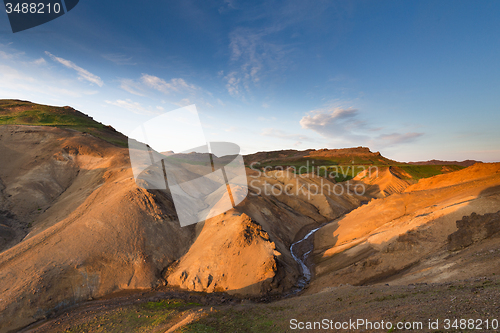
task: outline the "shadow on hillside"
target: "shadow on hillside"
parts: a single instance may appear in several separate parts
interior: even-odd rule
[[[470,217],[472,213],[482,214],[500,211],[500,207],[498,199],[500,195],[500,185],[495,185],[483,189],[478,194],[471,198],[468,192],[475,189],[466,186],[459,188],[442,188],[422,193],[413,192],[401,194],[405,199],[405,205],[411,210],[404,213],[415,217],[405,219],[409,226],[398,234],[386,240],[382,243],[370,243],[361,237],[357,243],[353,238],[353,244],[344,250],[329,257],[321,257],[322,253],[317,248],[316,264],[321,264],[321,270],[317,278],[323,281],[329,280],[328,285],[347,283],[355,285],[369,285],[377,283],[385,283],[403,278],[411,279],[414,274],[419,273],[423,282],[432,277],[436,277],[441,273],[437,271],[430,274],[421,272],[426,267],[440,267],[448,261],[433,264],[428,261],[439,254],[446,257],[449,241],[448,236],[457,230],[449,232],[463,217]],[[479,242],[488,237],[492,236],[492,232],[498,235],[497,229],[478,221],[477,230],[470,230],[466,232],[475,234],[469,236]],[[411,224],[415,218],[423,218],[431,214],[435,215],[412,228]],[[332,242],[327,248],[334,248],[338,242]],[[373,230],[369,234],[376,235]],[[447,200],[453,200],[447,205]],[[390,229],[380,229],[384,232]],[[395,200],[390,197],[386,200]]]

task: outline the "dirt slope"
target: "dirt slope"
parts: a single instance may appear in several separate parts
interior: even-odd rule
[[[178,223],[169,193],[138,188],[132,177],[127,150],[85,133],[69,129],[40,126],[0,125],[0,152],[4,161],[0,167],[0,230],[2,239],[0,257],[0,332],[17,329],[59,310],[92,298],[100,297],[119,290],[149,288],[165,284],[193,290],[216,291],[257,295],[269,292],[281,292],[292,287],[299,275],[299,268],[288,251],[292,242],[312,228],[354,209],[365,197],[342,197],[329,192],[314,192],[322,181],[307,176],[298,180],[280,174],[257,175],[246,200],[233,210],[203,223],[183,228]],[[265,187],[285,183],[303,189],[292,196],[261,192]]]
[[[368,168],[364,171],[360,172],[352,181],[362,183],[367,186],[367,191],[371,196],[380,198],[381,197],[385,197],[395,193],[401,193],[410,185],[409,181],[402,179],[397,173],[393,171],[394,167],[379,167],[375,168]]]
[[[291,244],[309,230],[342,215],[358,206],[367,197],[354,195],[336,195],[333,191],[334,185],[337,190],[346,191],[343,184],[334,184],[323,178],[306,175],[297,175],[284,171],[257,172],[247,169],[249,188],[249,196],[236,208],[197,226],[201,230],[195,242],[186,254],[170,267],[166,272],[168,284],[186,289],[209,292],[216,291],[225,291],[231,293],[256,294],[263,293],[280,293],[294,286],[299,275],[297,264],[289,252]],[[236,268],[229,272],[228,267]]]
[[[365,147],[357,147],[355,148],[331,149],[322,149],[316,150],[312,149],[301,151],[293,150],[289,150],[262,152],[246,155],[244,156],[245,162],[248,166],[255,162],[257,167],[260,165],[292,165],[298,162],[303,162],[307,160],[316,161],[316,165],[327,164],[343,164],[350,165],[351,163],[362,164],[391,165],[396,162],[384,157],[378,152],[371,152],[369,148]]]
[[[405,283],[425,281],[437,282],[474,276],[488,270],[492,263],[486,263],[475,270],[464,269],[466,263],[471,263],[471,257],[451,257],[448,248],[448,236],[457,230],[456,221],[473,213],[482,214],[500,211],[500,163],[494,164],[477,164],[461,171],[422,180],[418,184],[408,187],[404,193],[392,195],[386,198],[374,200],[319,230],[315,236],[315,249],[314,254],[316,278],[311,285],[308,292],[318,291],[325,287],[346,283],[360,285],[377,282],[390,281],[394,283]]]
[[[149,288],[159,283],[160,270],[182,255],[188,248],[194,237],[194,228],[181,228],[175,220],[175,213],[167,200],[138,188],[132,180],[125,149],[118,148],[99,139],[74,131],[44,127],[2,126],[0,132],[2,138],[0,148],[7,162],[2,164],[0,176],[4,185],[2,192],[2,204],[11,214],[8,228],[20,230],[0,256],[0,330],[22,326],[45,315],[55,309],[120,289],[135,288]],[[24,233],[28,234],[20,243],[18,238]]]
[[[410,192],[434,189],[446,187],[481,179],[490,177],[495,174],[500,174],[498,163],[477,163],[465,169],[448,174],[439,175],[429,178],[419,180],[419,182],[406,189],[406,192]]]
[[[407,164],[414,165],[455,165],[467,167],[471,166],[477,163],[481,163],[483,162],[474,160],[454,161],[447,161],[437,160],[433,159],[435,160],[424,161],[412,162],[407,162]]]

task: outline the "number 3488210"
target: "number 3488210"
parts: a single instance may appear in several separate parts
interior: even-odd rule
[[[21,3],[23,4],[18,3],[14,5],[11,3],[5,3],[7,14],[16,13],[21,13],[25,14],[29,13],[34,14],[44,14],[48,13],[49,14],[53,13],[58,14],[61,10],[61,5],[58,3],[52,3],[54,4],[48,3],[49,4],[41,3]]]

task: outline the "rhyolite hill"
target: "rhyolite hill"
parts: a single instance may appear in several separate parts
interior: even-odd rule
[[[301,274],[300,267],[290,253],[290,246],[314,229],[323,225],[303,246],[301,254],[311,250],[307,262],[314,274],[312,281],[298,298],[313,308],[323,306],[325,297],[336,304],[327,304],[333,319],[342,301],[336,290],[342,284],[366,286],[374,293],[378,284],[405,285],[423,282],[450,283],[462,279],[499,275],[497,214],[500,197],[500,165],[493,163],[475,164],[466,168],[450,165],[409,165],[392,161],[366,148],[273,152],[246,155],[246,161],[270,166],[265,173],[247,168],[247,173],[252,182],[247,199],[230,211],[195,225],[180,227],[169,191],[146,190],[137,186],[132,175],[125,136],[69,107],[58,108],[20,101],[2,100],[0,107],[0,246],[0,332],[14,331],[96,298],[113,297],[113,293],[141,289],[154,293],[164,288],[209,294],[220,292],[256,300],[278,298],[295,290]],[[340,179],[319,179],[306,173],[300,177],[280,166],[300,166],[321,160],[329,168],[357,163],[378,166],[379,174],[362,172],[349,179],[350,183],[366,186],[366,193],[341,195],[330,190],[349,186]],[[231,332],[235,329],[221,329],[217,313],[235,317],[227,308],[217,308],[206,322],[195,316],[159,320],[144,318],[134,324],[150,323],[163,332],[181,322],[186,325],[199,319],[199,330]],[[128,318],[110,316],[107,322],[125,332]],[[265,191],[271,186],[288,188],[289,195]],[[287,325],[280,316],[271,319],[271,328]],[[102,330],[99,325],[79,329],[91,332]],[[409,302],[416,296],[410,292],[403,295]],[[459,311],[461,315],[474,315],[465,308]],[[311,191],[319,185],[325,186],[321,192]],[[95,319],[95,312],[83,322]],[[247,318],[243,311],[237,318]],[[230,199],[223,196],[221,204]]]

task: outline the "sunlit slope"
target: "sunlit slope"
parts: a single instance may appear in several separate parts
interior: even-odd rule
[[[0,125],[21,125],[44,126],[51,126],[72,129],[80,132],[89,133],[96,137],[103,139],[113,144],[124,147],[127,147],[127,138],[122,134],[113,129],[113,127],[105,125],[94,120],[90,117],[70,107],[57,107],[32,103],[27,101],[1,99],[0,102]]]
[[[306,165],[309,160],[309,166],[332,165],[388,165],[398,163],[384,157],[378,152],[371,152],[367,147],[356,147],[358,148],[334,149],[325,149],[317,150],[311,149],[303,151],[291,150],[260,152],[245,156],[245,163],[250,166],[253,162],[256,167],[267,166],[301,166]]]
[[[426,178],[459,170],[465,167],[461,165],[456,165],[444,161],[440,165],[434,164],[427,165],[422,162],[416,165],[395,161],[382,156],[380,152],[372,152],[368,147],[359,147],[355,148],[333,149],[323,149],[317,150],[311,149],[303,151],[291,150],[260,152],[244,156],[245,164],[249,167],[255,170],[263,170],[284,169],[291,168],[293,172],[301,174],[306,173],[310,173],[324,177],[337,182],[341,182],[350,180],[362,174],[362,177],[366,176],[366,171],[372,167],[376,167],[384,171],[386,167],[391,167],[391,173],[409,184],[416,183],[419,179]],[[375,172],[370,172],[371,181],[373,184],[374,177],[378,177]]]
[[[341,283],[362,284],[401,279],[404,271],[413,268],[415,272],[403,278],[406,282],[419,279],[435,281],[445,280],[468,273],[473,274],[479,271],[460,272],[447,270],[446,263],[448,236],[457,230],[456,221],[473,213],[482,214],[500,211],[500,163],[494,164],[477,164],[461,171],[420,180],[418,184],[408,187],[404,193],[392,195],[386,198],[373,200],[317,232],[315,236],[315,256],[317,280],[313,282],[311,291],[318,290],[322,287]],[[426,275],[417,269],[427,264],[432,258],[436,260],[436,267],[428,269]]]
[[[290,255],[289,248],[301,232],[344,214],[358,206],[364,197],[342,198],[331,193],[321,194],[302,190],[296,195],[290,196],[260,193],[268,176],[276,183],[293,181],[282,175],[259,175],[246,200],[233,210],[203,223],[182,228],[177,220],[174,205],[168,191],[148,191],[137,186],[133,178],[127,150],[85,133],[66,128],[47,126],[0,125],[0,153],[3,158],[0,168],[0,222],[3,237],[0,252],[0,319],[0,332],[18,329],[57,310],[120,290],[152,287],[166,284],[191,290],[216,291],[257,295],[285,291],[292,287],[299,275],[299,267]],[[300,185],[315,184],[318,180],[305,177]]]

